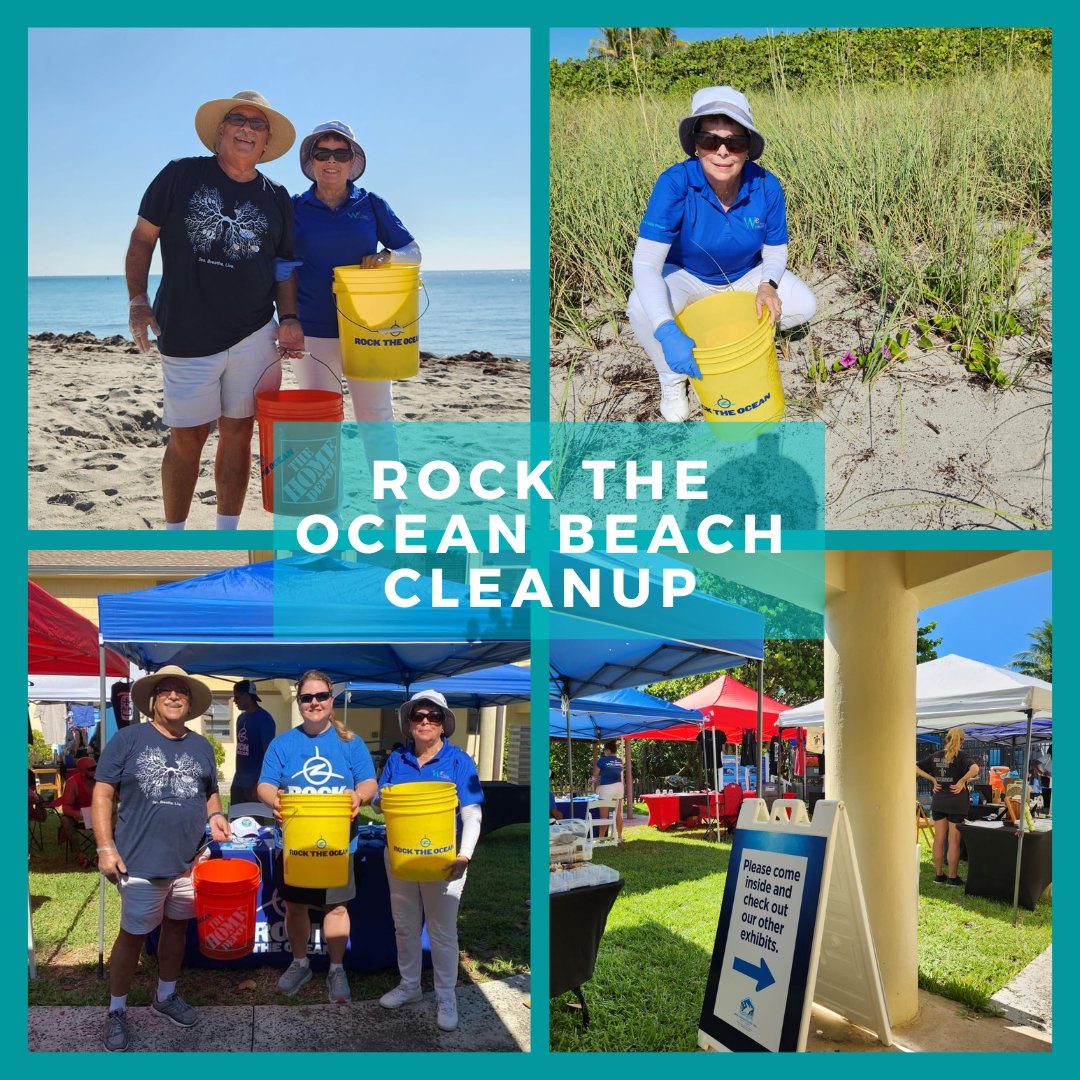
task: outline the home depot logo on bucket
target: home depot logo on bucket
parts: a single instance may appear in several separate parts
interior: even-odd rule
[[[280,439],[281,453],[271,466],[277,473],[276,481],[280,486],[281,506],[296,505],[308,506],[329,499],[336,501],[339,471],[339,455],[336,441],[322,437],[315,439],[291,439],[283,434]]]
[[[243,945],[248,939],[250,930],[246,911],[238,910],[230,913],[210,912],[198,918],[203,945],[208,949],[214,951],[228,951]]]

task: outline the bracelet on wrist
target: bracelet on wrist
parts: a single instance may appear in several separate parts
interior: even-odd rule
[[[211,820],[215,817],[225,817],[224,813],[220,811],[215,811],[208,814],[208,821]]]
[[[300,321],[298,315],[295,313],[288,313],[277,316],[279,324],[285,321]]]
[[[100,853],[108,851],[116,851],[115,847],[111,845],[103,845],[96,848],[97,852]]]

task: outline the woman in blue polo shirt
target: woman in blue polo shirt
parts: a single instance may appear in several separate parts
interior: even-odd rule
[[[359,266],[370,268],[387,263],[420,264],[420,251],[411,233],[406,229],[383,198],[354,184],[366,169],[366,156],[348,124],[336,120],[318,125],[300,144],[300,170],[314,183],[307,191],[294,196],[294,254],[297,264],[298,312],[308,353],[293,361],[300,389],[341,390],[342,366],[336,305],[332,290],[334,266]],[[391,381],[347,379],[355,417],[358,422],[394,421]],[[396,454],[396,442],[379,447],[380,452]],[[384,434],[392,440],[391,428]]]
[[[624,820],[622,811],[623,797],[623,762],[617,755],[617,744],[613,739],[603,743],[603,753],[598,756],[599,744],[593,745],[593,778],[597,785],[597,794],[601,800],[613,800],[617,801],[615,824],[618,839],[622,841]],[[602,808],[599,815],[604,818],[609,817],[607,808]]]
[[[422,926],[426,919],[431,949],[438,1027],[446,1031],[457,1028],[456,986],[459,960],[457,926],[458,908],[468,866],[480,834],[482,790],[474,762],[467,753],[449,742],[457,721],[444,696],[436,691],[419,692],[399,708],[399,722],[407,744],[389,754],[380,777],[380,787],[423,781],[452,781],[457,787],[460,819],[459,851],[444,881],[408,882],[394,876],[387,857],[387,876],[395,928],[400,984],[380,998],[380,1004],[389,1009],[421,1000]]]
[[[701,377],[693,354],[694,342],[673,320],[688,304],[720,291],[748,291],[756,294],[758,318],[766,309],[774,323],[784,330],[810,320],[817,308],[811,290],[786,268],[788,235],[784,194],[778,178],[755,163],[765,148],[745,96],[729,87],[711,87],[694,93],[690,115],[679,123],[679,141],[688,158],[663,172],[653,190],[641,225],[633,262],[634,289],[628,302],[628,317],[634,333],[656,367],[661,383],[660,413],[668,421],[689,419],[688,377]]]

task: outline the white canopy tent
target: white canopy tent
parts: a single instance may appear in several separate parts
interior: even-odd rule
[[[99,704],[101,697],[101,682],[99,676],[39,675],[29,676],[27,693],[29,701],[82,703]],[[113,685],[121,679],[110,677],[106,679],[106,695],[110,695]],[[136,669],[130,678],[138,678],[142,673]]]
[[[1016,860],[1013,911],[1014,924],[1017,917],[1021,860],[1029,794],[1027,777],[1030,769],[1032,725],[1034,719],[1052,716],[1052,685],[1043,680],[952,654],[916,666],[916,729],[921,732],[940,732],[955,727],[984,727],[1014,725],[1021,719],[1026,720],[1026,732],[1022,800]],[[784,714],[785,723],[805,727],[824,726],[824,698],[790,710]]]
[[[942,731],[957,726],[1015,724],[1019,715],[1031,710],[1033,718],[1050,717],[1052,706],[1052,685],[1042,680],[954,654],[950,654],[916,666],[916,729],[923,732]],[[824,698],[784,712],[784,725],[807,727],[822,726],[824,722]]]

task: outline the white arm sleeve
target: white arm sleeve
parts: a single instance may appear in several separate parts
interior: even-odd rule
[[[770,280],[779,283],[785,271],[788,249],[788,244],[764,245],[762,249],[762,259],[761,268],[763,281]]]
[[[419,265],[421,261],[421,254],[417,242],[413,240],[403,247],[398,249],[391,249],[391,263],[396,264],[404,264]]]
[[[460,814],[462,822],[462,836],[459,850],[459,854],[463,855],[471,860],[476,845],[479,839],[482,816],[481,804],[471,804],[460,807]]]
[[[632,263],[634,287],[638,298],[654,331],[663,323],[675,318],[668,292],[662,276],[662,270],[671,245],[638,237]]]

